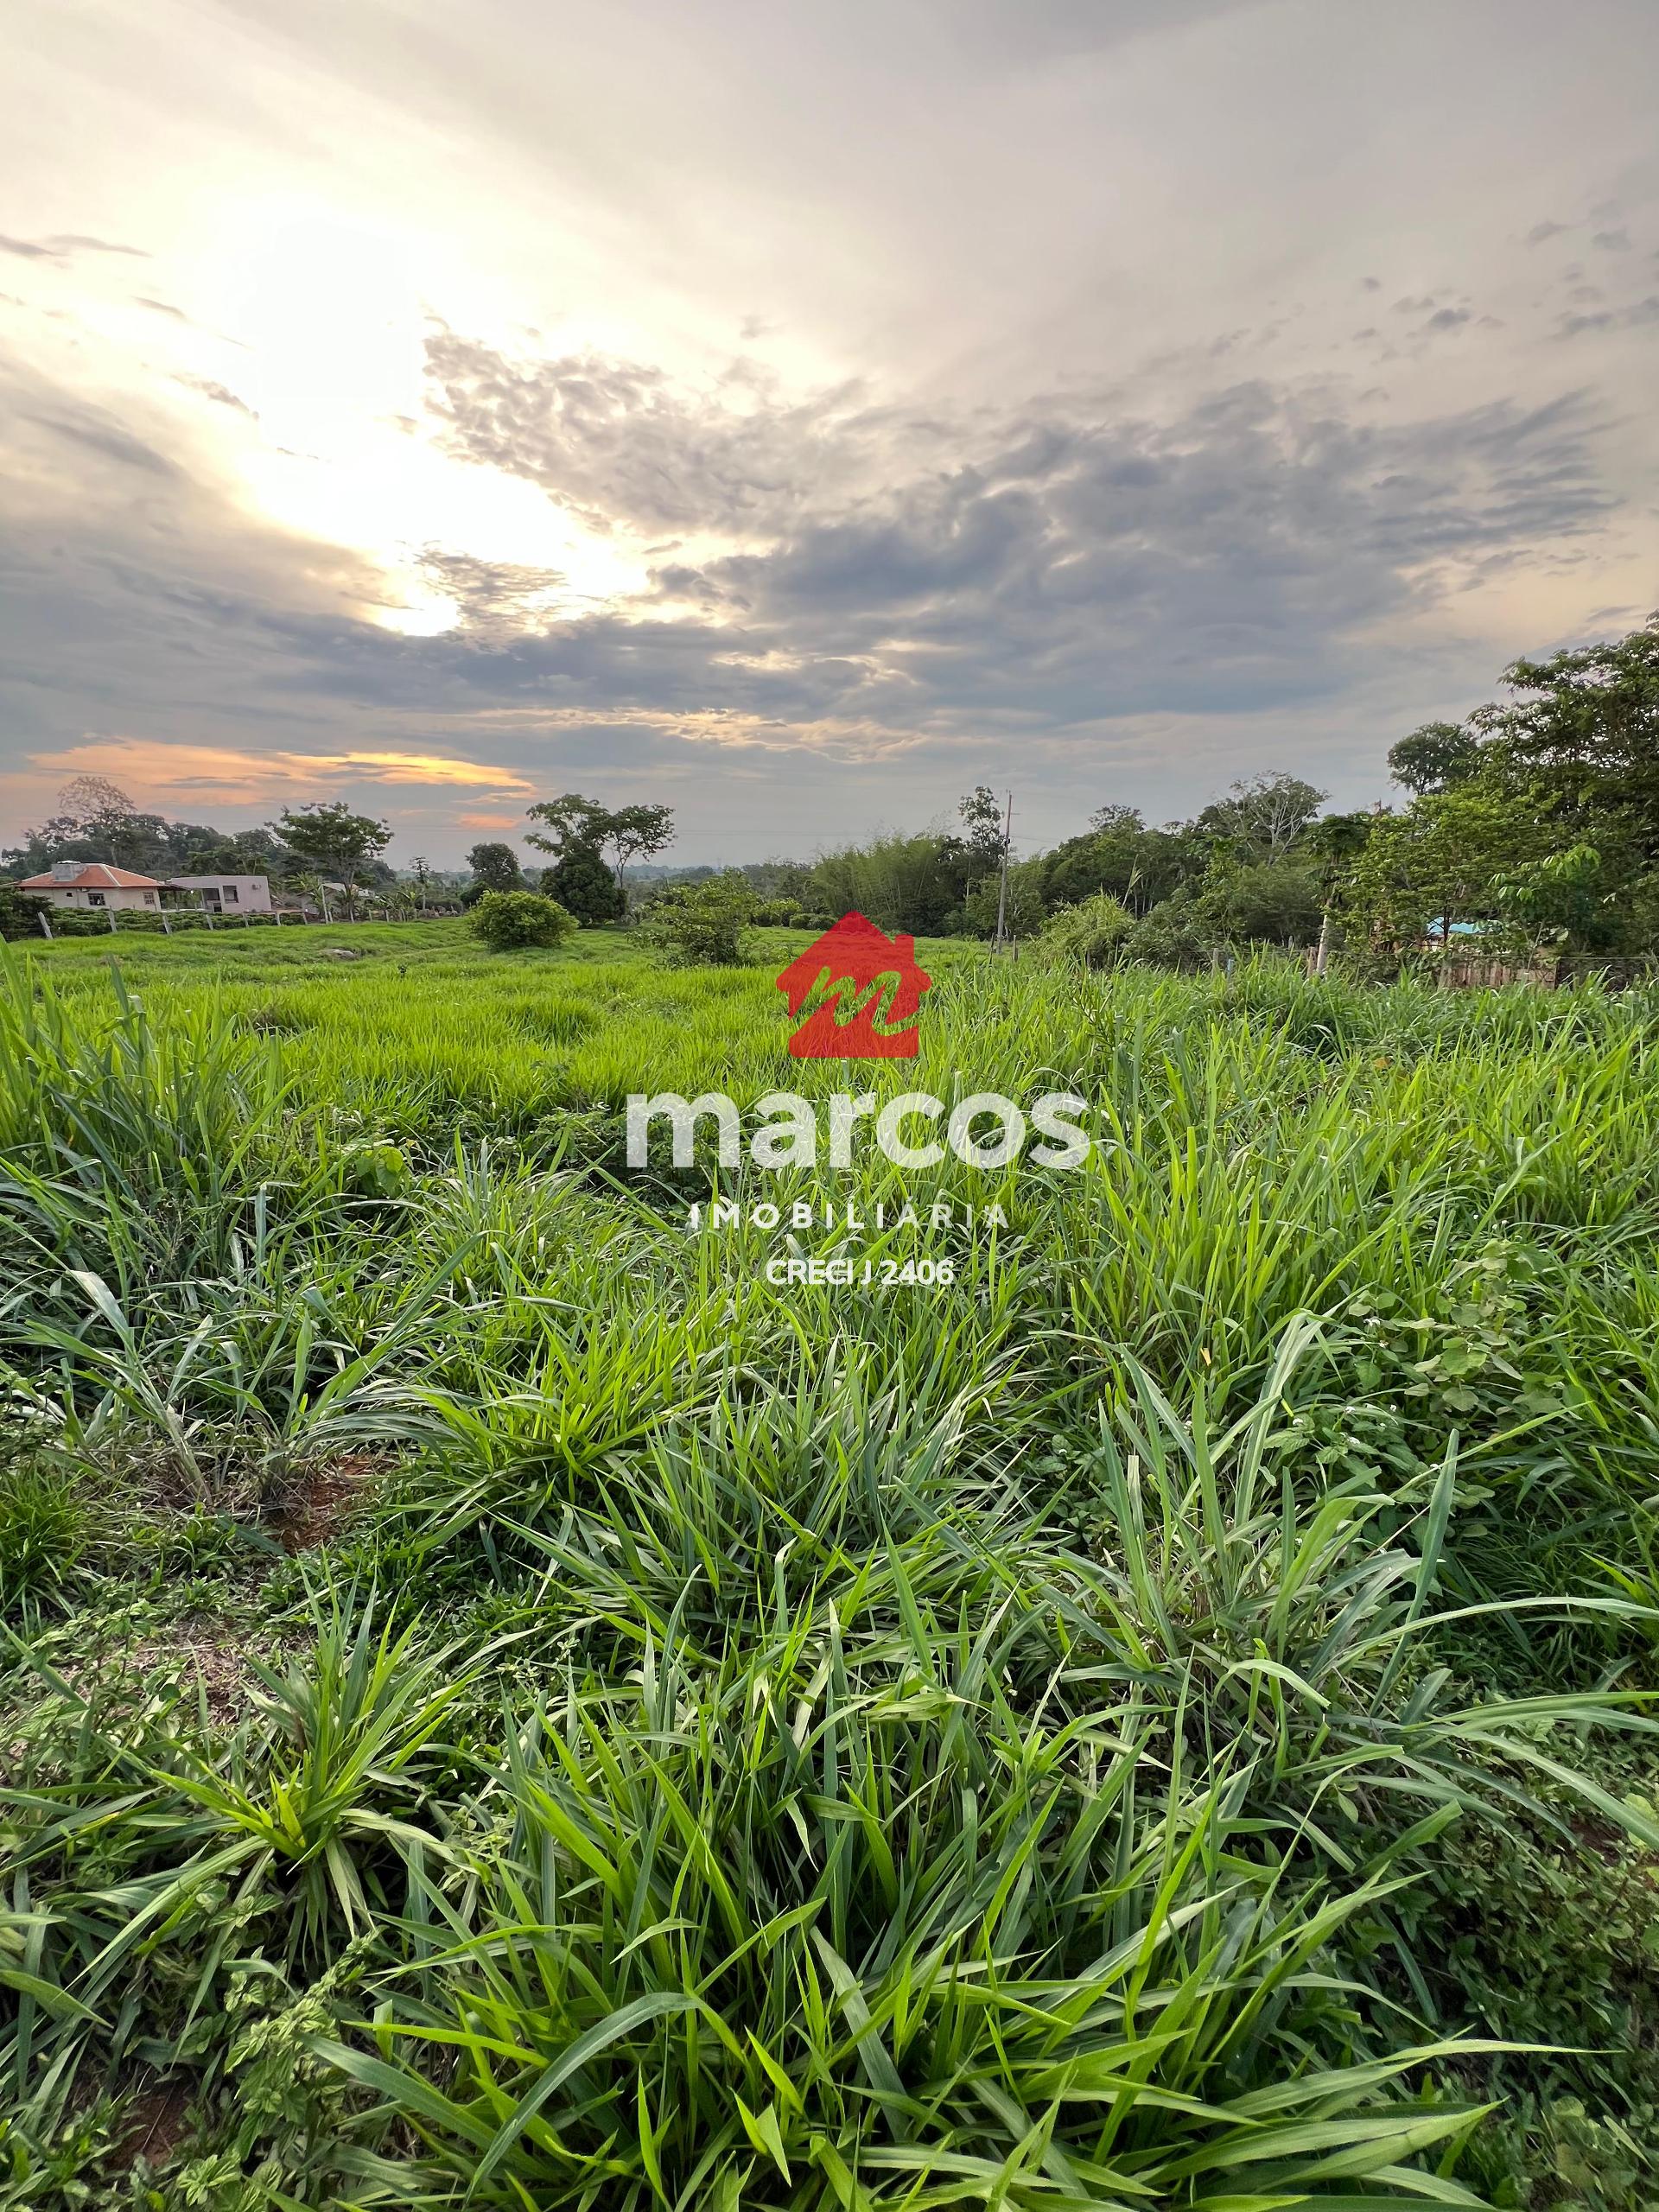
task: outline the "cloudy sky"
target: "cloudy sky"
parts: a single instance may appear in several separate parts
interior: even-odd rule
[[[675,804],[683,861],[757,856],[937,817],[974,783],[1014,787],[1019,843],[1052,842],[1109,799],[1173,816],[1251,768],[1294,769],[1354,804],[1385,791],[1385,747],[1418,721],[1476,704],[1512,655],[1634,626],[1659,599],[1659,7],[1643,0],[40,0],[15,10],[0,111],[0,843],[92,769],[162,811],[239,826],[302,798],[346,796],[394,821],[394,857],[451,861],[556,790]]]

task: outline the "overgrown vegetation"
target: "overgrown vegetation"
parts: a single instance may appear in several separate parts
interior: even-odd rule
[[[1261,962],[1221,975],[991,961],[972,943],[934,944],[917,1062],[791,1063],[774,972],[806,938],[753,929],[751,966],[664,971],[629,931],[592,929],[502,962],[454,922],[46,947],[0,986],[1,1605],[0,2202],[26,2206],[774,2208],[1466,2202],[1635,2212],[1659,2193],[1659,1834],[1655,1733],[1658,1069],[1646,995],[1363,990]],[[735,1223],[687,1230],[705,1174],[626,1171],[619,1109],[629,1090],[846,1090],[1072,1089],[1091,1101],[1096,1149],[1085,1169],[899,1172],[868,1147],[845,1173],[723,1176]],[[948,1285],[819,1288],[766,1279],[788,1234],[748,1210],[801,1198],[817,1209],[798,1247],[950,1257]]]

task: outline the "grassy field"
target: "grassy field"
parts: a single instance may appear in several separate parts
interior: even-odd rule
[[[443,923],[65,943],[10,957],[0,981],[0,2205],[779,2209],[1377,2204],[1387,2199],[1631,2209],[1659,2201],[1659,1765],[1649,1707],[1659,1618],[1659,1002],[1636,995],[1359,990],[1262,964],[1224,979],[995,966],[977,944],[921,946],[933,976],[916,1063],[795,1064],[773,974],[805,939],[767,932],[751,969],[671,974],[603,930],[556,952],[489,957]],[[1080,1093],[1096,1141],[1083,1170],[855,1167],[724,1175],[735,1225],[690,1227],[708,1173],[626,1168],[620,1106],[630,1090],[724,1090],[745,1105],[777,1089]],[[777,1284],[766,1263],[785,1252],[950,1262],[949,1283]],[[745,1211],[799,1198],[842,1215],[789,1233]]]

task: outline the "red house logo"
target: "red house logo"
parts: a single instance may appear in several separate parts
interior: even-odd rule
[[[931,978],[915,962],[913,936],[901,933],[891,938],[861,914],[854,912],[844,916],[778,976],[777,986],[785,993],[791,1014],[800,1021],[787,1046],[792,1057],[835,1058],[915,1058],[918,1048],[917,1019],[922,993],[931,988]]]

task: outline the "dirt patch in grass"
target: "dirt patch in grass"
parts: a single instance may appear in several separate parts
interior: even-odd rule
[[[246,1716],[251,1676],[245,1660],[246,1637],[232,1622],[207,1616],[194,1616],[142,1636],[120,1648],[105,1648],[94,1660],[82,1663],[58,1662],[58,1672],[73,1694],[105,1712],[142,1708],[147,1698],[162,1686],[178,1682],[184,1700],[193,1704],[198,1681],[210,1725],[227,1727]]]
[[[135,1645],[127,1658],[134,1672],[146,1674],[178,1669],[182,1673],[188,1688],[199,1679],[209,1720],[215,1726],[229,1726],[245,1714],[247,1688],[250,1679],[240,1640],[226,1642],[223,1624],[190,1621],[181,1624],[173,1638]]]
[[[287,1551],[297,1553],[310,1549],[336,1535],[345,1527],[374,1480],[385,1472],[391,1461],[384,1452],[366,1451],[340,1455],[316,1464],[297,1478],[272,1515],[272,1529]]]
[[[170,2158],[187,2133],[191,2095],[190,2084],[180,2082],[161,2082],[133,2092],[125,2101],[120,2115],[119,2130],[111,2148],[111,2163],[118,2171],[129,2171],[141,2158],[154,2169]]]

